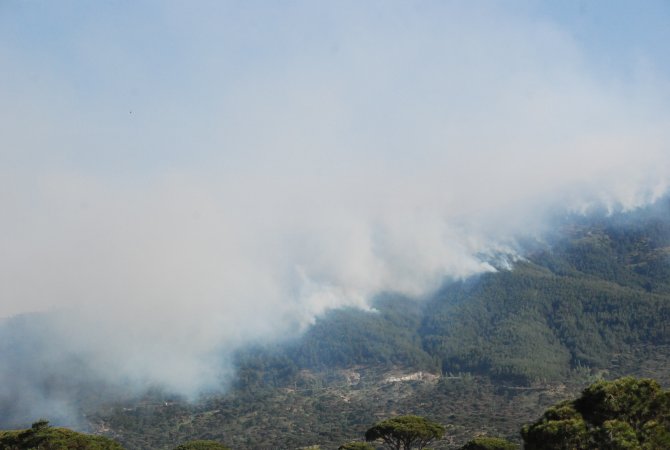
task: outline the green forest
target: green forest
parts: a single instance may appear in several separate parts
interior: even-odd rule
[[[650,448],[667,438],[667,415],[637,418],[635,422],[618,422],[589,415],[586,404],[595,400],[572,400],[588,385],[628,375],[655,379],[665,387],[670,381],[667,359],[670,353],[670,202],[666,199],[636,212],[562,217],[554,233],[519,245],[519,253],[493,272],[463,280],[449,280],[433,295],[420,301],[392,293],[379,293],[369,311],[350,308],[329,310],[295,341],[250,346],[235,354],[235,379],[224,394],[206,394],[195,403],[156,388],[139,399],[127,397],[101,405],[88,402],[92,391],[79,390],[89,431],[109,436],[128,449],[172,449],[181,443],[197,441],[206,449],[204,442],[220,442],[232,448],[334,448],[362,439],[371,424],[396,416],[427,417],[445,427],[444,437],[431,444],[433,449],[488,448],[500,439],[512,445],[522,445],[521,427],[527,448],[550,448],[531,443],[548,439],[545,434],[569,428],[579,431],[573,448],[592,448],[608,436],[631,443],[619,448]],[[657,384],[645,382],[645,392],[654,392],[653,408],[664,408],[666,396]]]
[[[612,381],[599,381],[586,388],[578,398],[561,402],[551,407],[535,422],[524,426],[520,432],[525,450],[556,450],[571,449],[578,450],[607,449],[652,450],[670,448],[670,391],[664,391],[655,380],[626,377]],[[446,427],[427,418],[413,415],[405,415],[388,418],[370,426],[364,434],[364,438],[339,445],[338,450],[374,450],[381,447],[390,450],[402,450],[421,449],[445,439]],[[108,438],[77,433],[67,429],[51,427],[45,419],[33,424],[30,429],[0,433],[0,450],[73,450],[77,449],[122,450],[122,446]],[[477,436],[463,445],[459,450],[515,450],[520,446],[501,437]],[[174,450],[230,450],[225,445],[213,440],[195,440],[178,445]],[[315,450],[321,446],[309,446]]]

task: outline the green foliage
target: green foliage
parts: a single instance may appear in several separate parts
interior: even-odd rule
[[[549,247],[539,248],[529,253],[525,261],[517,262],[512,270],[504,270],[447,286],[440,295],[428,302],[421,331],[424,350],[441,362],[443,373],[469,372],[489,375],[502,382],[521,384],[564,379],[576,370],[606,368],[615,356],[641,346],[670,344],[670,244],[670,220],[652,217],[631,223],[620,217],[571,223],[567,233]]]
[[[554,280],[551,275],[532,266],[522,264],[514,271],[484,275],[475,282],[462,282],[449,287],[440,297],[429,304],[422,331],[426,350],[442,361],[442,371],[452,373],[463,372],[486,373],[500,380],[523,384],[538,379],[558,379],[564,377],[569,370],[571,357],[570,352],[551,328],[548,318],[552,304],[550,299],[556,295],[550,289],[561,288],[562,284]]]
[[[399,450],[403,449],[408,450],[414,447],[422,449],[432,441],[442,438],[445,432],[445,428],[441,425],[419,416],[407,415],[409,416],[401,416],[385,420],[376,424],[365,432],[365,439],[370,442],[372,441],[381,440],[388,449]]]
[[[197,440],[195,441],[191,441],[178,446],[173,450],[230,450],[229,448],[222,444],[218,442],[209,440]]]
[[[422,310],[420,304],[404,297],[388,295],[382,295],[373,303],[375,311],[367,312],[352,308],[333,310],[317,320],[297,345],[288,351],[294,361],[302,367],[317,368],[348,367],[359,364],[392,366],[399,365],[428,369],[434,368],[433,358],[423,351],[419,330],[422,318]]]
[[[583,449],[588,448],[589,436],[586,423],[581,418],[566,418],[566,419],[543,421],[522,429],[522,434],[525,443],[524,450],[539,450],[544,449],[548,450],[579,449]]]
[[[117,408],[102,418],[134,449],[169,450],[174,443],[189,439],[225,439],[236,448],[295,448],[319,442],[332,448],[360,434],[381,415],[410,414],[429,416],[455,427],[449,431],[458,446],[480,432],[509,436],[556,401],[577,393],[589,379],[637,373],[670,382],[667,363],[670,341],[670,202],[666,201],[653,209],[599,217],[571,217],[563,223],[562,231],[541,244],[531,243],[512,267],[464,281],[447,284],[433,297],[420,301],[384,294],[375,301],[372,312],[353,309],[332,310],[317,319],[302,337],[286,345],[259,346],[240,352],[236,360],[239,378],[229,392],[199,405],[176,404],[165,408],[162,401],[135,408]],[[568,443],[576,449],[596,440],[612,445],[628,445],[630,433],[620,419],[606,415],[607,408],[593,412],[601,415],[602,433],[592,433],[593,426],[571,402],[549,409],[543,423],[528,428],[528,432],[549,443],[560,434],[572,436]],[[629,426],[644,437],[643,449],[670,448],[670,436],[664,419],[658,417]],[[390,374],[421,371],[446,375],[438,381],[384,382]]]
[[[419,333],[423,313],[421,305],[417,302],[403,297],[391,295],[382,295],[375,299],[373,312],[350,308],[331,310],[322,317],[297,341],[283,347],[273,346],[248,348],[238,354],[238,388],[254,390],[264,387],[274,387],[302,382],[299,376],[299,369],[329,370],[360,365],[392,367],[397,366],[412,367],[420,370],[439,371],[433,357],[423,350],[421,337]]]
[[[460,450],[518,450],[519,446],[507,440],[502,438],[490,437],[477,437],[464,445]]]
[[[583,391],[582,395],[575,403],[575,407],[587,421],[596,425],[600,425],[607,421],[614,420],[622,420],[638,428],[643,423],[655,418],[659,410],[667,407],[661,403],[665,400],[665,395],[656,381],[648,379],[638,379],[631,377],[625,377],[613,382],[603,381],[596,382]]]
[[[627,377],[612,381],[598,381],[584,390],[581,397],[571,402],[564,402],[548,410],[540,420],[521,429],[526,450],[553,449],[643,449],[668,448],[670,433],[670,394],[662,390],[654,380]]]
[[[338,447],[338,450],[375,450],[375,447],[365,442],[355,441],[353,441]]]
[[[63,428],[50,427],[47,420],[42,419],[32,424],[30,429],[15,431],[0,431],[0,449],[5,450],[123,450],[122,446],[110,439],[100,436],[87,435]]]

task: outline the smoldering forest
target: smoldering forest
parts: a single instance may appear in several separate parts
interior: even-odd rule
[[[668,78],[650,55],[623,55],[615,72],[604,72],[605,62],[563,23],[527,11],[483,10],[475,5],[427,4],[427,11],[412,4],[324,6],[298,2],[289,6],[230,3],[191,10],[177,4],[138,6],[135,16],[122,15],[115,5],[93,7],[20,5],[1,12],[4,24],[20,18],[39,28],[46,9],[63,20],[29,40],[14,26],[0,27],[0,99],[0,203],[0,283],[2,291],[0,334],[0,403],[14,405],[16,413],[3,419],[12,426],[47,414],[57,422],[78,424],[73,393],[98,386],[100,398],[121,388],[130,396],[155,385],[191,399],[211,390],[224,390],[235,374],[230,361],[236,351],[251,343],[278,342],[296,337],[328,309],[350,306],[367,309],[378,292],[395,292],[420,300],[445,282],[495,270],[494,258],[517,258],[521,239],[543,239],[560,216],[597,210],[629,211],[662,197],[668,188]]]

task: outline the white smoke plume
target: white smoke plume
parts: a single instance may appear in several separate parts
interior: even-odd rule
[[[96,12],[81,3],[37,12],[35,5],[3,6],[0,46],[0,284],[3,288],[0,317],[41,310],[53,313],[49,334],[55,363],[75,354],[90,361],[96,376],[119,382],[158,383],[187,394],[218,384],[229,375],[224,358],[246,342],[293,336],[329,307],[362,306],[378,291],[395,291],[418,297],[438,287],[446,277],[462,277],[493,269],[480,255],[514,249],[513,236],[541,231],[549,212],[587,209],[594,204],[633,209],[666,193],[670,164],[669,79],[650,54],[621,55],[620,67],[609,68],[565,25],[536,13],[506,10],[492,3],[469,6],[427,2],[348,4],[202,4],[194,9],[178,3],[105,6]],[[30,36],[16,27],[28,23],[38,29],[49,13],[57,23]]]

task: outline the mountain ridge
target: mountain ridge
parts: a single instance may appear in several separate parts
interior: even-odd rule
[[[128,394],[114,400],[114,390],[93,402],[90,392],[73,391],[56,377],[49,380],[80,410],[80,418],[93,429],[115,438],[129,449],[170,448],[176,442],[192,439],[216,439],[231,443],[234,448],[297,447],[318,443],[327,448],[336,447],[382,417],[408,413],[429,416],[449,425],[453,440],[439,448],[454,448],[475,433],[485,431],[519,441],[518,430],[522,424],[536,418],[545,407],[576,393],[593,380],[631,374],[655,377],[665,384],[670,383],[670,372],[666,362],[670,348],[670,201],[665,199],[635,212],[565,217],[558,233],[525,244],[525,251],[511,266],[464,280],[448,282],[432,296],[420,301],[395,293],[379,294],[371,303],[371,309],[340,308],[327,311],[300,337],[284,343],[258,344],[238,351],[234,361],[236,377],[225,394],[210,393],[194,403],[159,388],[147,393],[143,400]],[[412,375],[421,372],[431,375],[423,378]],[[34,325],[28,316],[21,319]]]

